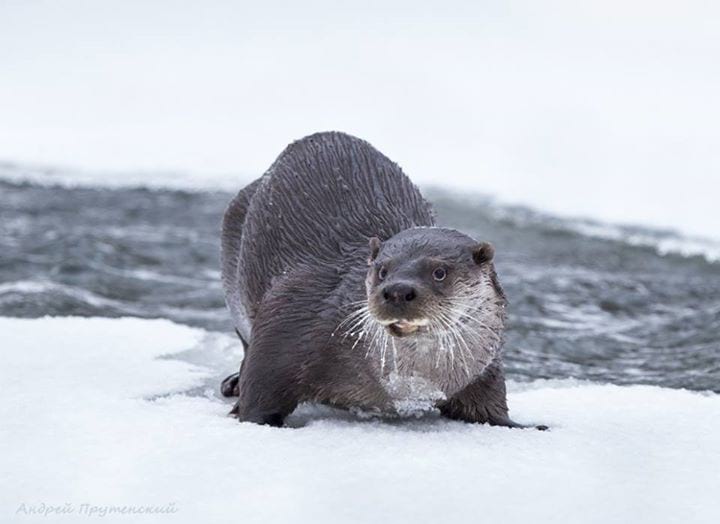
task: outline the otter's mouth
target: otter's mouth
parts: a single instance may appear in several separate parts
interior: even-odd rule
[[[424,331],[427,329],[427,321],[423,319],[418,321],[400,320],[393,321],[385,324],[386,328],[391,335],[398,337],[402,337]]]

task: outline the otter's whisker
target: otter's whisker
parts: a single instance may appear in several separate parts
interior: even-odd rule
[[[467,361],[467,357],[472,358],[472,353],[465,342],[462,336],[458,331],[457,327],[452,322],[443,312],[441,316],[447,325],[451,336],[458,348],[464,371],[467,376],[469,376],[469,369]]]
[[[393,354],[393,362],[394,370],[397,374],[398,370],[397,353],[397,348],[395,342],[394,337],[390,339],[391,341],[392,348]]]
[[[440,355],[444,353],[445,355],[450,357],[450,365],[451,369],[454,369],[454,356],[455,358],[454,347],[455,343],[447,338],[454,336],[452,325],[446,321],[444,317],[439,314],[432,323],[433,325],[433,333],[440,333],[439,342],[441,347],[441,351],[438,351],[436,360],[435,367],[439,367]],[[440,330],[436,328],[440,326]]]
[[[387,337],[388,337],[387,333],[384,329],[383,332],[382,340],[381,359],[381,374],[385,373],[384,372],[386,354],[387,344]]]
[[[338,325],[333,332],[332,335],[333,337],[337,331],[341,329],[346,325],[351,324],[350,328],[345,332],[347,337],[347,332],[352,331],[356,325],[355,321],[358,319],[362,319],[365,316],[370,314],[367,305],[364,306],[350,312]]]
[[[376,348],[378,349],[378,354],[380,349],[378,346],[378,342],[380,337],[382,333],[382,329],[377,323],[373,322],[373,329],[371,337],[369,340],[368,349],[366,353],[366,358],[372,353],[374,353]]]
[[[370,316],[369,312],[367,312],[361,315],[356,319],[354,319],[350,326],[346,329],[346,334],[350,334],[356,330],[359,327],[365,324],[369,320]]]
[[[353,318],[346,319],[345,323],[347,326],[344,332],[344,338],[350,335],[354,334],[357,328],[364,325],[370,316],[370,312],[366,310],[361,310],[353,314]]]
[[[354,350],[355,348],[362,339],[365,333],[365,329],[361,330],[358,336],[353,344],[351,348],[351,350]]]
[[[477,324],[488,332],[497,342],[501,342],[502,338],[498,334],[495,329],[489,326],[475,315],[470,315],[467,311],[468,307],[464,303],[462,308],[457,306],[459,305],[457,300],[447,301],[454,306],[451,310],[453,314],[459,317],[457,323],[464,327],[470,327],[466,324],[471,323]]]
[[[459,333],[455,323],[448,315],[445,308],[441,308],[438,312],[438,319],[445,328],[445,331],[452,337],[454,344],[458,346],[460,357],[462,361],[465,372],[468,377],[470,373],[467,358],[472,358],[472,352],[468,346],[461,333]],[[454,351],[452,356],[454,359]]]

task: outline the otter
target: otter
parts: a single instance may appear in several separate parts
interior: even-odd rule
[[[323,132],[306,137],[288,145],[264,175],[240,191],[227,207],[222,224],[222,278],[228,309],[246,352],[238,372],[227,377],[220,386],[223,396],[238,397],[231,413],[241,421],[280,426],[300,402],[310,401],[367,413],[406,415],[435,410],[452,419],[508,427],[524,427],[509,418],[501,352],[506,314],[506,298],[495,271],[493,246],[450,228],[437,227],[431,206],[397,165],[364,140],[339,132]]]

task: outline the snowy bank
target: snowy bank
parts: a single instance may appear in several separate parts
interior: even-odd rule
[[[720,506],[717,495],[720,466],[720,396],[652,387],[623,387],[563,381],[511,384],[510,406],[517,421],[549,423],[550,432],[512,430],[452,422],[435,417],[397,421],[361,420],[328,408],[303,406],[288,421],[294,428],[277,429],[239,423],[225,416],[230,403],[215,396],[212,388],[238,357],[237,344],[229,337],[173,324],[166,320],[54,318],[28,320],[2,318],[0,324],[1,429],[0,522],[76,521],[107,511],[102,520],[113,522],[334,522],[719,522]],[[122,509],[156,508],[152,516],[116,512]],[[41,508],[50,513],[47,518],[35,513]]]

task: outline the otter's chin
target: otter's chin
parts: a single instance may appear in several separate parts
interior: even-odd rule
[[[427,330],[427,321],[415,321],[399,320],[386,325],[386,328],[391,335],[400,338],[415,334],[419,334]]]

